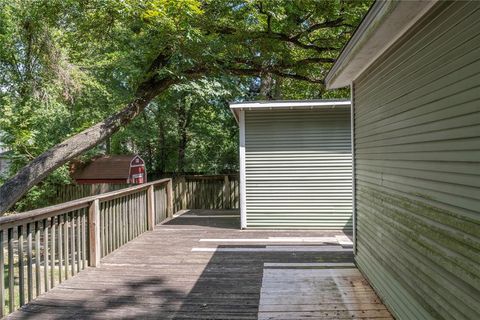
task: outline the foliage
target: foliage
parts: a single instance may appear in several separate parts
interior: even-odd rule
[[[10,175],[49,148],[123,108],[135,95],[138,89],[156,90],[142,87],[146,79],[172,79],[173,86],[156,97],[141,116],[115,134],[107,145],[96,146],[85,157],[110,151],[114,153],[137,152],[147,160],[149,172],[156,174],[186,171],[213,173],[236,170],[237,156],[237,131],[235,122],[227,106],[227,101],[276,98],[299,99],[348,96],[348,91],[325,92],[323,79],[340,51],[372,1],[268,0],[92,0],[86,1],[64,0],[0,0],[0,141],[10,149],[12,163]],[[25,203],[32,203],[49,193],[56,184],[69,182],[67,166],[63,166],[31,192]]]

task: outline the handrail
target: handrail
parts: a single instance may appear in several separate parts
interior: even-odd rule
[[[7,216],[0,217],[0,228],[4,229],[43,219],[66,212],[89,207],[92,202],[98,199],[100,201],[106,201],[130,194],[146,189],[151,186],[156,186],[168,183],[173,179],[169,178],[162,179],[147,183],[118,190],[113,191],[97,195],[82,198],[51,206],[32,210]]]
[[[83,270],[88,266],[95,267],[99,265],[100,259],[148,230],[153,230],[155,224],[165,221],[173,216],[173,182],[171,178],[163,179],[102,194],[87,197],[43,208],[37,209],[0,218],[0,301],[0,318],[9,313]],[[5,274],[8,281],[3,281]],[[18,275],[18,284],[15,280]]]

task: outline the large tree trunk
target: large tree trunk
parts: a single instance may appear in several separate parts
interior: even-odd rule
[[[0,188],[0,213],[4,213],[32,187],[53,171],[70,160],[97,145],[106,139],[118,130],[118,129],[132,121],[137,115],[141,113],[151,100],[160,93],[168,88],[168,87],[175,82],[171,79],[158,80],[153,76],[141,84],[134,98],[123,110],[101,122],[69,138],[46,151],[24,167],[13,177],[5,182]]]

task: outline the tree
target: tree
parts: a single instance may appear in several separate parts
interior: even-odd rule
[[[141,114],[153,99],[167,90],[173,85],[186,83],[193,80],[225,75],[245,77],[257,77],[263,73],[297,82],[307,82],[324,89],[323,79],[339,51],[368,7],[369,1],[274,1],[220,0],[202,1],[198,0],[102,1],[77,2],[73,1],[35,1],[35,9],[47,15],[47,27],[66,34],[61,39],[62,45],[66,48],[69,64],[97,68],[84,73],[97,79],[108,70],[113,71],[117,77],[110,77],[118,91],[120,97],[112,109],[119,111],[94,125],[73,135],[39,155],[0,187],[0,212],[4,212],[29,189],[54,170],[75,157],[96,146]],[[123,108],[118,101],[124,101]],[[9,5],[1,4],[11,9]]]

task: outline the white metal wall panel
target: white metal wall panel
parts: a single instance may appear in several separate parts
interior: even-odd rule
[[[357,229],[356,260],[360,269],[368,278],[383,300],[398,319],[480,319],[480,2],[443,2],[397,45],[388,52],[354,83],[354,113],[356,208]]]
[[[246,183],[246,212],[248,228],[312,228],[325,229],[352,228],[352,179],[350,115],[350,109],[343,107],[305,110],[300,109],[286,110],[257,110],[245,111],[245,161]]]

